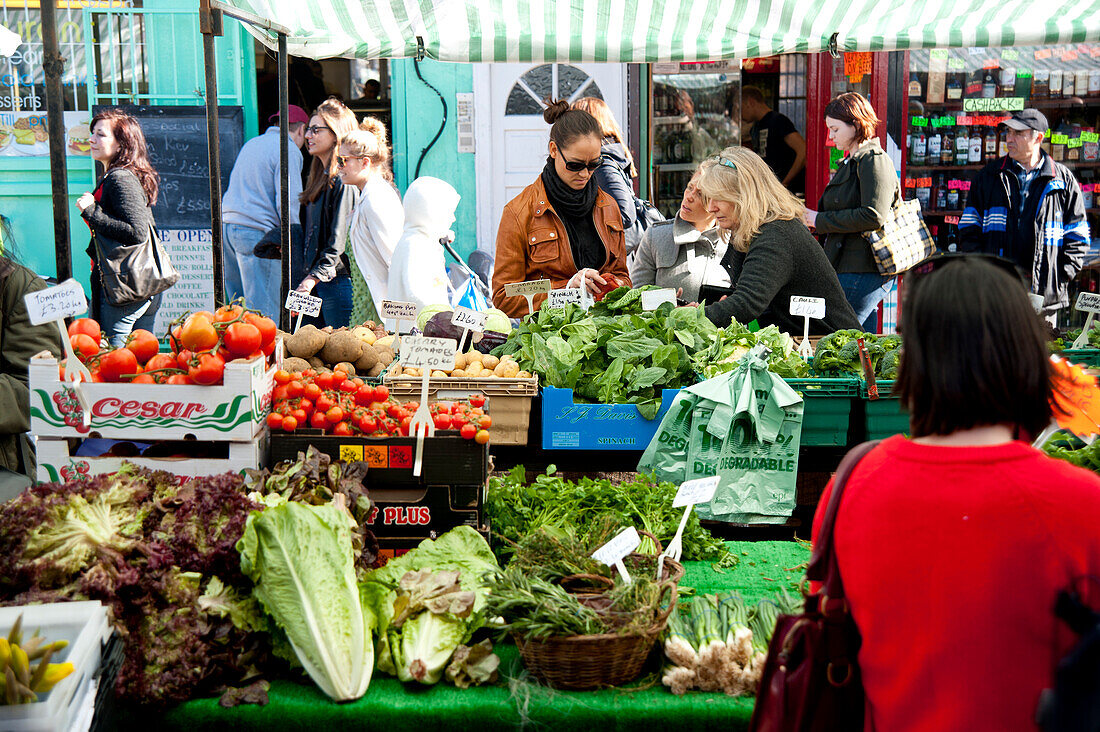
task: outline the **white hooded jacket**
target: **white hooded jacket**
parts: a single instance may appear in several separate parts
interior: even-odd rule
[[[404,195],[404,228],[394,252],[389,271],[388,296],[390,300],[412,302],[421,308],[428,305],[449,303],[444,251],[439,242],[448,232],[455,219],[455,211],[461,197],[451,185],[441,179],[424,176],[413,181]]]

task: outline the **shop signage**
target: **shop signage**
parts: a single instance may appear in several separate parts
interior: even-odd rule
[[[40,325],[61,320],[87,312],[87,303],[83,289],[79,282],[71,278],[58,285],[34,292],[27,293],[24,298],[30,322],[34,325]]]
[[[304,292],[294,291],[289,291],[287,297],[285,304],[285,308],[291,312],[315,317],[320,314],[323,300]]]
[[[1025,108],[1025,98],[1021,97],[1003,97],[999,98],[968,98],[963,100],[963,110],[967,112],[993,112],[1018,111]]]
[[[538,294],[549,293],[551,289],[551,282],[548,278],[539,280],[514,283],[505,283],[504,288],[506,297],[523,296],[527,301],[529,314],[533,314],[535,309],[533,303],[534,296]]]
[[[563,309],[568,304],[574,304],[586,310],[591,306],[591,298],[586,289],[576,287],[551,290],[548,294],[548,298],[544,306],[550,308],[556,308]]]
[[[1078,311],[1094,313],[1100,313],[1100,293],[1082,292],[1078,295],[1075,307]]]
[[[825,314],[825,300],[821,298],[798,296],[791,296],[790,301],[790,315],[797,317],[805,317],[819,319],[824,318]]]
[[[400,349],[402,366],[429,370],[442,369],[452,369],[455,363],[456,343],[453,339],[434,338],[419,336],[407,336],[402,339]]]
[[[458,352],[464,352],[463,344],[466,343],[467,338],[470,331],[481,333],[484,331],[487,318],[487,313],[475,311],[466,307],[459,306],[454,309],[452,316],[452,324],[464,330],[458,342]]]

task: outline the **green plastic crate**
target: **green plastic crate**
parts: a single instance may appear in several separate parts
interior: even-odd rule
[[[869,400],[866,382],[860,382],[860,394],[863,400],[866,436],[867,441],[881,439],[898,434],[909,434],[909,414],[901,407],[899,398],[889,396],[893,386],[893,380],[876,380],[879,396],[878,400]]]
[[[1088,367],[1100,367],[1100,349],[1085,348],[1083,349],[1065,349],[1059,355],[1073,363],[1079,364]]]
[[[806,379],[786,379],[787,383],[804,397],[804,406],[801,442],[802,446],[844,446],[848,444],[848,436],[853,400],[859,396],[859,381],[854,378],[810,378]]]

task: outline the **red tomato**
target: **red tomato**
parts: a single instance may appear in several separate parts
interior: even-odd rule
[[[283,415],[273,412],[267,416],[267,424],[271,430],[279,429],[282,425],[284,419]]]
[[[375,387],[374,392],[374,397],[375,401],[383,402],[389,399],[389,388],[383,385]]]
[[[326,412],[335,405],[335,401],[326,394],[322,394],[315,399],[315,404],[318,411]]]
[[[189,367],[188,376],[196,383],[202,385],[211,385],[220,384],[223,378],[225,362],[220,356],[213,354],[200,354]]]
[[[219,336],[210,319],[200,314],[196,314],[189,317],[184,323],[180,337],[182,343],[185,348],[192,351],[205,351],[215,348],[219,341]]]
[[[147,374],[138,374],[130,383],[134,383],[151,384],[156,383],[155,379],[151,376]]]
[[[378,429],[378,422],[372,415],[368,414],[359,418],[358,425],[360,430],[365,433],[370,434]]]
[[[356,380],[346,379],[339,384],[339,389],[342,393],[349,394],[356,392],[360,386],[354,382]]]
[[[303,395],[312,400],[315,400],[322,395],[322,388],[315,383],[310,383],[305,385]]]
[[[356,389],[361,388],[364,384],[363,378],[355,377],[350,381],[355,385]]]
[[[299,399],[298,407],[308,412],[313,410],[315,405],[312,401],[306,398]]]
[[[274,379],[276,383],[282,385],[288,383],[291,379],[290,373],[283,369],[278,369],[274,375]]]
[[[166,383],[172,385],[190,385],[195,384],[187,374],[174,374],[169,376]]]
[[[236,358],[247,357],[260,349],[262,338],[260,331],[256,326],[243,322],[235,322],[227,327],[224,333],[225,348]]]
[[[490,438],[490,434],[487,429],[482,429],[477,431],[474,437],[475,442],[479,444],[485,444],[489,442]]]
[[[332,388],[333,382],[333,375],[330,371],[319,375],[315,377],[315,382],[322,390],[326,390]]]
[[[81,318],[72,321],[68,327],[67,334],[70,338],[78,334],[83,334],[89,336],[98,345],[102,339],[102,335],[100,325],[94,319],[88,318]]]
[[[476,407],[482,407],[485,403],[486,399],[484,395],[476,394],[470,396],[468,400],[471,406]]]
[[[338,365],[331,374],[331,388],[336,388],[347,379],[347,373]]]
[[[392,403],[387,406],[386,412],[390,418],[399,419],[404,415],[404,409],[399,405],[395,403]]]
[[[138,362],[136,356],[128,348],[119,348],[108,352],[100,358],[98,371],[105,382],[120,382],[137,373]]]
[[[146,364],[146,371],[168,368],[177,368],[178,364],[176,358],[169,354],[164,353],[162,354],[159,353],[148,360]]]
[[[178,351],[176,360],[178,367],[186,369],[193,355],[192,351],[188,349]]]
[[[376,400],[374,398],[375,392],[374,388],[368,385],[363,385],[357,389],[355,397],[356,404],[363,406],[368,406]]]
[[[471,424],[464,424],[460,430],[460,434],[462,438],[467,439],[474,439],[477,433],[477,429]]]
[[[347,422],[338,422],[333,428],[332,433],[337,436],[349,436],[353,434],[351,427]]]
[[[477,421],[477,423],[481,429],[487,429],[491,426],[492,422],[491,418],[487,415],[481,415]]]
[[[126,339],[126,347],[130,349],[136,357],[139,363],[143,364],[147,362],[158,353],[160,344],[155,335],[148,331],[143,329],[138,329],[133,331]]]
[[[182,346],[181,338],[182,330],[182,326],[177,326],[171,330],[169,341],[170,348],[173,353],[178,353]]]
[[[455,414],[451,416],[451,423],[452,429],[461,430],[468,422],[464,415],[460,414]]]
[[[81,361],[86,362],[89,357],[93,356],[99,352],[99,343],[90,336],[83,333],[78,333],[69,336],[70,344],[73,350]]]
[[[303,395],[304,391],[304,387],[301,381],[295,380],[287,384],[287,396],[290,398],[297,398]]]
[[[319,429],[325,429],[328,425],[324,412],[316,411],[310,418],[310,426]]]
[[[342,421],[345,416],[344,410],[338,406],[333,406],[325,412],[325,418],[329,423],[334,425]]]
[[[213,322],[222,323],[235,321],[242,317],[243,309],[239,304],[228,304],[221,307],[216,310],[213,318]]]
[[[278,402],[285,401],[288,397],[288,388],[286,384],[277,386],[273,389],[272,397],[273,401]]]
[[[291,416],[284,417],[281,423],[281,428],[287,432],[292,432],[299,426],[299,420],[295,416],[291,415]]]
[[[264,346],[273,344],[275,340],[277,327],[276,323],[270,318],[254,313],[246,313],[243,318],[243,321],[256,327],[261,332],[261,341]]]
[[[289,416],[295,419],[297,424],[304,424],[308,420],[309,416],[307,412],[303,409],[299,407],[291,411]]]
[[[434,418],[434,423],[437,430],[446,430],[451,428],[452,422],[450,414],[437,414]]]

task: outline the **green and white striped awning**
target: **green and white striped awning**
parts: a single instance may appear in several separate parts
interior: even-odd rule
[[[404,58],[418,55],[450,62],[628,62],[694,61],[758,57],[793,52],[892,50],[897,49],[1060,44],[1100,40],[1100,0],[724,0],[226,0],[226,4],[290,28],[289,53],[309,57]],[[275,49],[275,35],[258,28],[250,29],[261,42]]]

